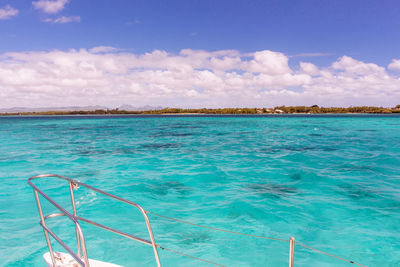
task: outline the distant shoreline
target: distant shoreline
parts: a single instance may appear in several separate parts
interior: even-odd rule
[[[191,109],[169,108],[140,111],[133,111],[114,109],[102,109],[82,111],[54,111],[22,112],[4,112],[0,113],[0,116],[60,116],[83,115],[176,115],[246,115],[283,115],[288,114],[299,115],[348,114],[400,114],[400,104],[393,108],[375,107],[367,106],[343,108],[333,107],[320,107],[316,105],[310,107],[304,106],[283,106],[272,108],[230,108],[208,109],[204,108],[200,109]]]

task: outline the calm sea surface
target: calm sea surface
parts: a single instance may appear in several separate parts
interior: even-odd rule
[[[353,116],[309,116],[155,116],[0,117],[0,266],[44,266],[42,255],[47,249],[32,189],[25,181],[35,174],[54,173],[67,176],[138,203],[150,211],[200,224],[253,234],[286,239],[293,235],[299,242],[369,266],[400,266],[400,117],[363,115]],[[229,266],[287,266],[289,243],[227,234],[177,223],[149,215],[157,243],[162,246]],[[151,247],[115,235],[82,223],[90,257],[127,266],[151,266],[155,264]],[[80,187],[76,192],[78,214],[101,223],[147,239],[145,224],[139,212],[133,208],[105,198]],[[348,263],[295,246],[295,266],[350,266]],[[36,182],[45,192],[70,210],[71,206],[66,183],[48,179]],[[49,226],[71,246],[75,247],[72,223],[63,217],[47,221]],[[160,260],[166,266],[209,266],[205,263],[160,250]],[[56,211],[54,207],[41,200],[47,213]]]

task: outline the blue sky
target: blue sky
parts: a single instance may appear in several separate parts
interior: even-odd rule
[[[172,55],[178,55],[182,49],[201,50],[210,52],[222,50],[233,50],[241,53],[242,60],[252,59],[254,52],[266,50],[284,54],[291,69],[288,73],[292,74],[300,69],[300,62],[311,62],[320,69],[329,68],[343,56],[350,57],[358,62],[374,64],[384,68],[386,73],[393,76],[395,82],[397,78],[397,60],[391,69],[387,66],[400,58],[400,3],[394,0],[371,1],[367,0],[357,1],[353,0],[341,1],[316,0],[304,1],[236,1],[204,0],[198,1],[184,0],[180,1],[76,0],[38,0],[34,1],[18,0],[0,1],[0,9],[8,7],[17,10],[17,14],[0,19],[0,53],[6,54],[12,52],[22,53],[27,51],[46,52],[57,50],[64,51],[76,50],[104,46],[116,48],[112,55],[124,53],[139,56],[156,50],[165,51]],[[291,86],[283,85],[279,87],[262,85],[256,91],[275,90],[284,90],[303,91],[304,83],[294,84]],[[357,101],[352,97],[345,104],[374,104],[368,100]],[[45,6],[53,2],[59,2],[61,8],[46,11]],[[143,104],[163,104],[162,101],[152,99]],[[385,101],[384,95],[378,104],[392,104],[390,100]],[[195,100],[192,105],[202,105],[203,102]],[[107,104],[118,105],[118,99]],[[202,88],[187,88],[203,92]],[[232,105],[240,105],[240,101],[233,101]],[[251,105],[251,101],[245,101],[244,105]],[[300,99],[292,104],[302,104]],[[42,2],[41,8],[35,3]],[[392,91],[398,92],[397,85]],[[14,86],[10,91],[19,90]],[[230,105],[228,100],[222,104]],[[170,105],[179,103],[165,102]],[[34,102],[36,106],[42,103]]]
[[[76,15],[81,17],[81,22],[56,25],[41,22],[48,16],[33,9],[30,1],[22,0],[1,1],[2,5],[9,4],[21,11],[18,17],[0,24],[1,41],[0,48],[2,52],[28,50],[81,48],[105,45],[128,49],[139,53],[159,49],[175,52],[185,48],[212,50],[235,49],[245,52],[268,49],[292,55],[303,53],[327,53],[337,57],[344,54],[380,64],[388,64],[392,58],[400,56],[400,4],[397,0],[387,1],[350,0],[340,1],[322,0],[300,1],[233,1],[205,0],[159,1],[87,0],[71,1],[61,13],[69,16]]]

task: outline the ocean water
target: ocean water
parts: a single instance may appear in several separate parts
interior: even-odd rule
[[[26,181],[30,176],[46,173],[55,173],[73,178],[135,202],[152,212],[204,225],[257,235],[287,239],[293,236],[299,242],[368,266],[400,266],[400,117],[372,115],[308,116],[101,116],[39,117],[0,117],[0,266],[44,266],[42,255],[47,249],[32,190]],[[178,223],[149,215],[157,243],[165,247],[228,266],[288,266],[289,243],[234,235]],[[143,238],[148,238],[144,222],[139,212],[134,208],[101,196],[80,187],[75,193],[79,215]],[[128,266],[155,266],[152,248],[82,223],[87,245],[89,257]],[[349,263],[297,246],[295,250],[295,266],[351,266]],[[34,182],[60,204],[71,210],[67,184],[54,179],[44,179]],[[48,225],[75,249],[73,225],[66,218],[48,219]],[[161,262],[165,266],[208,266],[208,264],[165,251],[159,250]],[[42,198],[42,204],[46,214],[57,211]],[[55,249],[61,250],[60,246],[54,243]]]

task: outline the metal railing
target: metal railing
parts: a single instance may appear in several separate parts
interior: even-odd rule
[[[48,234],[50,234],[81,266],[89,267],[89,263],[84,236],[79,221],[82,221],[114,233],[142,243],[147,245],[152,246],[157,266],[160,267],[161,265],[157,249],[157,247],[149,220],[145,210],[138,204],[103,191],[70,178],[54,174],[45,174],[31,177],[28,180],[29,185],[33,187],[36,201],[40,216],[40,224],[43,228],[47,244],[50,254],[53,266],[57,266],[52,247],[51,241]],[[81,217],[77,216],[76,208],[73,190],[78,188],[78,185],[87,188],[96,192],[112,198],[135,207],[140,211],[144,218],[150,239],[150,241],[112,228]],[[56,178],[68,181],[73,211],[73,215],[58,204],[36,186],[32,181],[32,180],[40,178],[45,178],[48,177]],[[78,252],[74,253],[46,224],[45,221],[50,218],[58,217],[61,216],[67,216],[75,225]],[[56,213],[44,216],[38,193],[58,209],[62,213]],[[81,255],[81,250],[82,252],[82,258]]]
[[[147,214],[149,214],[180,223],[186,224],[211,230],[224,232],[232,234],[272,240],[289,243],[289,267],[294,267],[294,251],[295,245],[297,245],[314,251],[358,266],[367,267],[354,261],[343,258],[297,242],[293,236],[289,240],[285,239],[242,233],[224,229],[201,225],[175,218],[169,217],[146,210],[136,203],[119,197],[103,191],[70,178],[54,174],[36,175],[28,179],[28,183],[33,187],[37,204],[41,219],[40,224],[43,228],[49,250],[53,264],[53,266],[57,266],[49,236],[49,234],[59,243],[63,246],[66,250],[81,266],[88,267],[89,263],[84,236],[79,221],[82,221],[97,227],[139,242],[147,245],[152,246],[157,265],[159,267],[161,266],[157,248],[214,265],[219,266],[224,266],[224,265],[200,258],[167,248],[155,243],[153,232]],[[137,208],[144,217],[150,239],[150,241],[106,226],[84,218],[77,215],[73,191],[77,189],[79,185]],[[73,215],[63,208],[32,183],[33,179],[52,177],[68,181],[73,211]],[[47,219],[66,215],[75,225],[78,252],[74,253],[45,223]],[[38,193],[42,196],[57,208],[62,213],[56,213],[44,216],[41,206]]]

